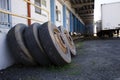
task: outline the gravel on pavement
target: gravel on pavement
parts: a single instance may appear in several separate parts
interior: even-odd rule
[[[8,68],[0,71],[0,80],[120,80],[120,40],[118,39],[116,40],[91,40],[83,41],[79,40],[75,41],[76,46],[77,50],[77,56],[72,58],[72,63],[64,66],[58,67],[52,66],[48,67],[32,66],[34,67],[27,66],[15,65]]]

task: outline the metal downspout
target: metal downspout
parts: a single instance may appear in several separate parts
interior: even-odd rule
[[[31,18],[31,8],[30,3],[27,3],[27,16]],[[31,19],[28,19],[28,24],[30,27],[31,23]],[[31,0],[27,0],[29,1]]]

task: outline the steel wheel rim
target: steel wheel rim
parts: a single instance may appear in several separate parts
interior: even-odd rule
[[[55,39],[62,51],[66,54],[67,52],[67,47],[63,38],[60,32],[58,32],[60,31],[56,29],[52,30],[54,31],[54,35]]]

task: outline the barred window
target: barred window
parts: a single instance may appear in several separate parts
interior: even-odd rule
[[[36,5],[41,7],[41,0],[35,0],[35,3]],[[35,7],[35,12],[41,14],[41,9],[40,9],[37,7]]]
[[[56,6],[56,21],[61,21],[61,13],[59,9],[58,11],[58,6]]]
[[[10,27],[10,15],[9,14],[1,13],[0,11],[0,27]],[[9,11],[9,0],[0,0],[0,9]]]
[[[41,0],[41,4],[45,7],[46,7],[46,0]]]
[[[35,0],[35,4],[40,7],[45,8],[47,7],[46,2],[46,0]],[[35,7],[35,12],[42,15],[46,16],[47,15],[45,11],[40,9],[37,7]]]

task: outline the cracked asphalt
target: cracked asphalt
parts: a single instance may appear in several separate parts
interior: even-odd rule
[[[4,70],[1,70],[0,73],[0,80],[120,80],[120,39],[112,39],[110,40],[91,40],[83,41],[79,40],[75,41],[77,52],[77,56],[72,58],[72,63],[61,67],[57,67],[53,66],[47,67],[34,66],[32,67],[16,65],[10,67]]]

